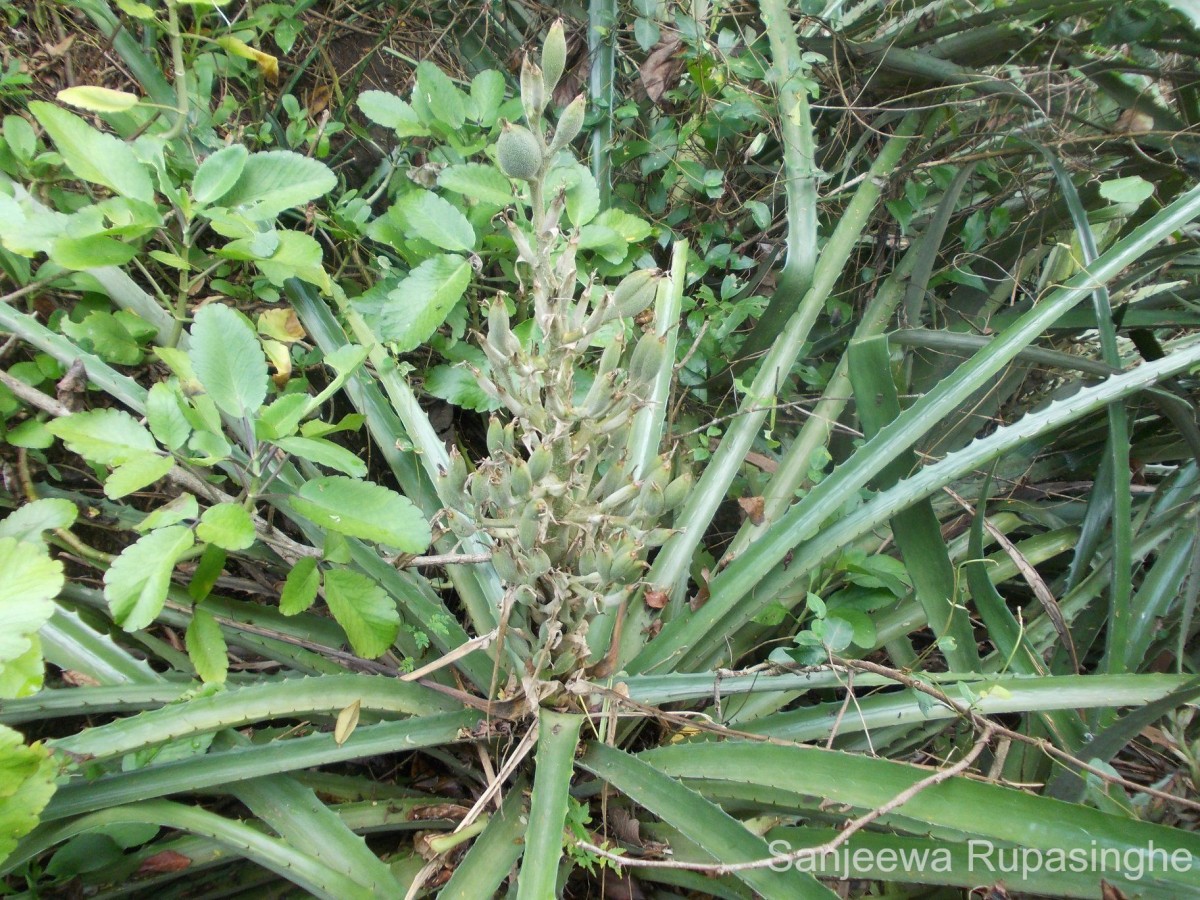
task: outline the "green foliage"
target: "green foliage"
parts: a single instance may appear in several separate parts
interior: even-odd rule
[[[526,8],[388,9],[261,3],[234,16],[209,3],[73,0],[89,35],[136,84],[77,84],[57,94],[11,65],[0,76],[0,333],[0,506],[0,866],[7,890],[98,895],[302,891],[324,897],[421,895],[595,896],[625,878],[630,894],[821,897],[845,890],[796,849],[945,852],[950,869],[895,872],[857,861],[849,874],[867,895],[981,885],[966,863],[971,841],[1001,841],[1016,851],[1169,848],[1185,862],[1142,879],[1131,867],[1005,874],[1005,888],[1061,896],[1180,895],[1200,867],[1186,799],[1197,780],[1196,513],[1200,495],[1196,325],[1197,100],[1190,82],[1200,41],[1185,4],[939,4],[916,10],[764,0],[758,9],[594,2],[583,21],[537,22]],[[416,19],[443,36],[388,92],[358,89],[372,69],[337,72],[337,15],[404,67]],[[510,78],[502,63],[539,28],[546,39]],[[21,29],[46,27],[20,7]]]

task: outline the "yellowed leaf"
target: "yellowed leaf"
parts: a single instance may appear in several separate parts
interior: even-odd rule
[[[335,741],[339,747],[346,742],[357,726],[360,716],[361,700],[356,700],[340,712],[337,718],[334,731]]]
[[[257,326],[259,333],[267,337],[283,343],[293,343],[306,337],[306,333],[293,308],[281,308],[265,311],[258,317]]]

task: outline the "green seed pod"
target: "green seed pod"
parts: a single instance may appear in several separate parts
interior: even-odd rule
[[[607,543],[601,543],[597,548],[595,555],[595,570],[601,579],[601,584],[606,586],[611,583],[611,572],[613,563],[614,555],[612,548]]]
[[[626,344],[626,339],[623,332],[619,332],[603,350],[597,365],[596,374],[597,378],[616,371],[623,355]]]
[[[523,509],[517,526],[519,542],[524,550],[531,551],[537,547],[540,529],[540,504],[536,501],[530,501]]]
[[[518,499],[524,499],[532,493],[533,484],[528,465],[522,461],[515,464],[510,474],[509,486],[513,496]]]
[[[673,529],[661,528],[655,528],[643,533],[641,541],[645,547],[650,548],[658,547],[665,543],[675,532]]]
[[[492,562],[498,576],[505,582],[511,584],[523,583],[523,579],[512,557],[505,551],[497,549],[492,555]]]
[[[589,494],[589,498],[594,502],[598,502],[602,499],[610,495],[627,482],[626,475],[626,464],[622,459],[610,465],[596,485]]]
[[[693,479],[691,473],[684,473],[669,483],[664,490],[664,511],[670,511],[680,506],[687,498],[691,491],[693,484]]]
[[[537,578],[543,576],[551,570],[552,563],[548,555],[542,549],[535,549],[530,553],[527,561],[527,565],[531,578]]]
[[[511,178],[530,181],[536,178],[541,169],[543,162],[541,143],[533,133],[524,127],[504,122],[502,133],[497,143],[497,159],[502,171]]]
[[[641,571],[643,567],[638,547],[629,539],[622,539],[614,550],[612,563],[609,575],[612,582],[624,584],[634,579]]]
[[[623,507],[638,499],[643,486],[638,481],[627,484],[608,495],[599,503],[599,511],[606,513],[615,512],[619,515]]]
[[[545,94],[551,94],[558,83],[565,68],[567,53],[564,29],[562,19],[558,19],[551,26],[547,34],[541,55],[541,67]]]
[[[503,428],[498,418],[492,415],[489,419],[486,435],[486,445],[490,456],[494,458],[499,457],[503,450]]]
[[[633,410],[628,407],[618,410],[599,422],[599,423],[594,429],[595,435],[607,435],[612,434],[626,425],[633,415]]]
[[[466,464],[459,450],[455,447],[450,450],[450,464],[446,472],[442,474],[440,479],[443,489],[447,490],[451,496],[461,495],[465,488],[468,475]]]
[[[586,102],[583,94],[579,94],[563,111],[559,118],[550,147],[550,152],[553,153],[569,145],[580,132],[583,125],[586,108]]]
[[[477,471],[473,477],[469,480],[469,488],[471,497],[477,506],[482,507],[490,504],[490,497],[491,493],[487,478],[481,473]]]
[[[656,269],[638,269],[626,276],[617,286],[613,292],[613,298],[618,315],[625,317],[635,316],[647,308],[654,300],[662,275],[661,271]]]
[[[552,455],[550,451],[543,447],[539,447],[530,454],[528,462],[530,474],[535,484],[542,482],[545,477],[549,472],[552,462]]]
[[[591,419],[602,415],[610,409],[616,398],[615,387],[616,373],[609,372],[605,374],[597,376],[588,391],[582,404],[579,408],[579,419]]]
[[[648,332],[640,339],[631,356],[628,369],[631,381],[638,385],[649,385],[653,383],[666,356],[665,340],[652,332]]]
[[[477,533],[477,528],[472,518],[455,509],[451,508],[446,510],[445,518],[450,529],[454,534],[460,537],[468,537]]]
[[[526,56],[523,60],[521,70],[520,81],[522,104],[527,122],[532,126],[537,126],[547,101],[547,92],[544,85],[542,70]]]

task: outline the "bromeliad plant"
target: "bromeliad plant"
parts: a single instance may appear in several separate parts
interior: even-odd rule
[[[1142,859],[1150,843],[1182,863],[1150,869],[1047,868],[995,879],[1051,896],[1099,896],[1109,888],[1175,897],[1195,882],[1200,843],[1178,823],[1196,809],[1174,774],[1147,787],[1113,766],[1126,743],[1170,713],[1162,738],[1191,770],[1187,707],[1200,693],[1189,648],[1194,521],[1200,489],[1191,378],[1200,354],[1191,332],[1161,326],[1162,296],[1195,287],[1187,226],[1200,212],[1200,188],[1145,209],[1147,180],[1123,174],[1084,196],[1054,159],[1026,196],[1063,195],[1065,215],[1040,214],[1011,240],[963,206],[988,201],[970,162],[893,193],[888,188],[916,147],[950,153],[941,112],[882,117],[873,158],[845,160],[845,201],[827,232],[818,227],[814,65],[779,0],[761,4],[780,128],[789,257],[759,328],[774,329],[757,366],[736,372],[737,405],[702,472],[680,461],[678,422],[695,413],[675,376],[698,347],[678,338],[692,259],[679,241],[663,273],[644,249],[649,223],[600,201],[605,159],[583,167],[570,152],[588,114],[583,98],[548,113],[567,53],[557,24],[511,100],[500,73],[477,72],[467,89],[424,62],[408,97],[365,92],[361,112],[398,136],[382,215],[353,193],[317,208],[337,183],[327,166],[292,151],[222,146],[195,95],[174,103],[138,42],[115,42],[154,99],[75,91],[124,141],[47,102],[5,119],[0,156],[0,264],[17,287],[0,303],[0,323],[30,356],[7,367],[0,396],[15,488],[0,526],[1,855],[10,886],[40,893],[82,878],[100,895],[279,890],[342,898],[442,893],[451,897],[595,895],[612,879],[725,897],[829,897],[816,851],[934,854],[939,863],[904,879],[972,888],[971,846]],[[912,240],[841,335],[824,313],[883,208]],[[1012,504],[987,515],[992,478],[1057,479],[1090,453],[1114,503]],[[1034,364],[1082,372],[1089,380],[1046,389],[1027,414],[985,429],[963,416],[990,396],[1015,397],[1009,367]],[[787,441],[773,421],[805,347],[835,348],[814,414]],[[421,404],[421,391],[491,415],[481,441],[448,448]],[[1136,394],[1154,401],[1133,420],[1157,482],[1133,504],[1121,426]],[[1137,366],[1112,325],[1110,287],[1162,351]],[[923,329],[929,285],[964,288],[946,304],[981,332]],[[1103,362],[1033,344],[1055,326],[1101,333]],[[950,260],[962,248],[1018,275],[990,293]],[[712,539],[723,502],[752,488],[746,522],[727,545]],[[138,8],[183,59],[177,7]],[[19,306],[42,293],[61,306],[46,321]],[[956,368],[906,354],[914,346],[962,356]],[[1177,672],[1145,672],[1141,659],[1171,652]],[[966,534],[942,529],[965,506],[974,516]],[[892,882],[897,875],[872,862],[853,875]],[[1003,302],[1040,277],[1038,302]],[[861,433],[842,447],[832,432],[843,417]],[[423,370],[410,352],[426,346],[440,358]],[[903,21],[887,42],[920,41]],[[96,22],[112,14],[91,0],[81,5]],[[251,319],[240,308],[287,298]]]

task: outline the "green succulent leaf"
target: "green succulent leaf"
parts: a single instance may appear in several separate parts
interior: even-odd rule
[[[121,410],[109,408],[77,413],[60,418],[48,424],[48,429],[63,441],[67,448],[93,463],[116,466],[153,453],[158,449],[152,434],[129,414]]]
[[[9,513],[6,518],[0,521],[0,538],[14,538],[19,541],[40,544],[42,533],[47,530],[70,527],[77,518],[78,511],[74,503],[68,500],[59,498],[44,498],[26,504]]]
[[[50,136],[67,166],[73,174],[82,180],[108,188],[125,197],[149,203],[154,201],[154,191],[147,168],[138,160],[131,147],[120,139],[96,130],[81,118],[65,110],[45,102],[33,101],[27,107]]]
[[[436,329],[441,326],[470,283],[472,271],[469,261],[457,255],[443,254],[426,260],[414,269],[388,296],[381,323],[382,339],[396,343],[398,352],[406,352],[414,349],[430,338]]]
[[[370,121],[383,127],[391,129],[401,138],[427,136],[430,130],[421,120],[410,104],[393,94],[376,90],[361,93],[356,103],[361,111]]]
[[[233,145],[221,149],[207,157],[198,168],[192,182],[192,194],[197,203],[205,205],[218,201],[236,184],[245,167],[249,154],[244,145]]]
[[[196,607],[185,634],[185,646],[197,673],[205,683],[224,683],[228,672],[228,654],[226,642],[220,627],[212,613],[202,607]]]
[[[399,633],[400,617],[395,603],[379,585],[361,573],[347,569],[336,568],[325,573],[324,582],[326,602],[335,619],[345,632],[355,653],[366,658],[375,658],[388,651]]]
[[[104,595],[114,619],[126,631],[135,631],[147,627],[160,613],[165,602],[175,564],[194,544],[193,532],[188,528],[180,525],[173,525],[151,532],[124,549],[104,575]]]
[[[196,536],[201,540],[215,545],[229,551],[238,551],[247,549],[253,545],[256,539],[256,533],[253,520],[249,512],[240,504],[231,502],[218,504],[205,510],[196,529]]]
[[[189,356],[196,376],[214,403],[223,411],[238,418],[248,418],[261,407],[266,397],[268,372],[266,357],[250,323],[232,309],[222,304],[212,302],[196,312],[192,329]]]
[[[366,464],[357,456],[345,448],[331,441],[318,438],[292,436],[273,440],[274,444],[290,454],[338,471],[349,476],[360,478],[366,475],[368,470]]]
[[[288,616],[295,615],[307,610],[315,600],[320,585],[321,575],[316,559],[308,556],[297,561],[287,576],[280,598],[280,613]]]
[[[0,664],[16,659],[29,650],[32,636],[49,620],[55,609],[53,599],[62,589],[65,581],[61,562],[51,559],[43,549],[35,549],[14,537],[2,537],[0,541],[0,572],[4,573],[0,581]]]
[[[273,150],[250,154],[232,187],[220,194],[221,206],[256,222],[273,221],[280,213],[322,197],[336,186],[337,180],[332,171],[321,162],[291,151]]]
[[[444,250],[460,252],[469,252],[474,248],[476,239],[474,231],[470,223],[461,212],[445,199],[430,191],[417,190],[404,195],[393,208],[392,212],[403,224],[407,233],[425,240]]]
[[[483,205],[499,208],[507,206],[514,202],[514,193],[512,185],[508,178],[493,165],[478,163],[464,163],[448,166],[438,176],[438,186],[477,201]]]
[[[412,93],[413,106],[423,120],[440,122],[452,129],[456,130],[462,127],[466,118],[466,98],[463,93],[443,71],[430,61],[426,60],[420,63],[416,70],[416,84]]]
[[[428,547],[431,539],[430,528],[420,511],[405,497],[380,485],[343,476],[330,476],[307,481],[290,500],[291,506],[299,513],[318,525],[346,536],[372,541],[409,553],[418,554]]]
[[[153,453],[147,453],[131,459],[117,467],[104,481],[104,494],[111,499],[118,499],[153,484],[168,474],[174,468],[174,459],[169,456],[163,456]]]
[[[15,848],[19,839],[31,832],[38,822],[38,817],[54,794],[57,766],[44,746],[39,743],[25,745],[19,732],[0,724],[0,860],[7,858]]]

